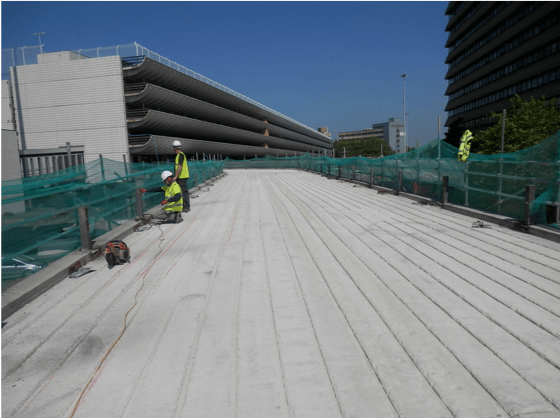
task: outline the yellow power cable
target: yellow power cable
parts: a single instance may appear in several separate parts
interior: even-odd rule
[[[162,231],[159,224],[156,224],[161,233],[160,240],[158,245],[159,251],[155,256],[152,263],[144,274],[142,278],[142,284],[136,293],[134,297],[134,303],[132,307],[125,313],[123,327],[119,335],[109,348],[108,350],[101,360],[88,381],[82,390],[69,418],[73,418],[78,407],[85,392],[91,383],[96,374],[116,344],[120,339],[124,333],[126,329],[127,322],[126,321],[128,315],[137,304],[137,296],[144,286],[145,282],[145,278],[155,263],[157,258],[162,251],[161,244],[164,239]]]

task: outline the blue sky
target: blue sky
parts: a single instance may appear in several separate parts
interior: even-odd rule
[[[42,41],[47,52],[71,49],[83,49],[137,43],[153,51],[311,127],[327,126],[334,139],[338,132],[370,128],[373,123],[385,122],[391,117],[403,117],[403,81],[400,75],[406,73],[406,110],[408,114],[409,137],[415,142],[419,137],[421,146],[437,137],[437,118],[441,115],[442,132],[446,117],[444,110],[447,100],[444,94],[447,84],[444,78],[447,67],[444,63],[447,52],[444,45],[448,35],[445,31],[447,2],[120,2],[2,2],[2,48],[38,45],[38,38],[31,33],[43,32]]]

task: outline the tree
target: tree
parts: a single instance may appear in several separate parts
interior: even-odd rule
[[[544,95],[540,101],[532,97],[525,102],[518,94],[510,100],[511,106],[506,115],[504,145],[504,153],[516,152],[538,144],[560,130],[560,110],[555,106],[556,98],[547,102]],[[472,151],[484,154],[500,154],[502,129],[502,113],[491,112],[491,116],[497,120],[496,125],[474,135]]]
[[[344,148],[346,151],[346,157],[356,157],[360,156],[365,157],[381,157],[381,144],[383,144],[383,152],[384,156],[394,154],[394,152],[382,138],[370,137],[371,138],[359,139],[336,140],[333,144],[337,159],[344,157]]]

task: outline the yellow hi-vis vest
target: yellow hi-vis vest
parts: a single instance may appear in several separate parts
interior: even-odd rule
[[[176,195],[177,193],[181,193],[181,187],[175,182],[168,186],[161,186],[165,193],[165,200],[166,200]],[[178,212],[182,211],[183,205],[183,197],[179,201],[167,203],[163,208],[164,210],[169,211]]]
[[[471,143],[473,137],[472,133],[468,130],[466,130],[463,135],[461,139],[460,144],[458,155],[458,161],[460,161],[464,162],[468,159],[470,151]]]
[[[176,156],[175,165],[175,172],[177,176],[178,179],[189,178],[189,174],[186,156],[183,152],[179,152]],[[182,154],[183,158],[183,164],[182,168],[181,173],[177,173],[177,169],[179,164],[179,159]]]

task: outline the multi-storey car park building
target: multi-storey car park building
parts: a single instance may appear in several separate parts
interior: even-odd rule
[[[102,157],[122,161],[149,161],[164,160],[173,154],[171,143],[179,139],[188,158],[203,158],[203,155],[236,158],[250,158],[267,156],[292,156],[307,153],[331,155],[332,142],[329,137],[162,57],[136,44],[111,48],[74,51],[39,54],[33,65],[19,65],[10,67],[10,80],[2,82],[9,90],[14,123],[20,152],[23,158],[26,175],[38,173],[40,167],[46,171],[64,167],[65,162],[54,156],[70,143],[76,156],[74,162],[88,162]]]
[[[560,98],[560,2],[477,2],[451,1],[445,13],[450,17],[446,29],[449,35],[446,45],[448,52],[447,58],[448,70],[446,77],[449,84],[445,93],[449,100],[446,109],[448,116],[445,126],[449,127],[453,124],[464,129],[469,129],[475,133],[495,123],[490,116],[490,111],[499,112],[509,108],[511,97],[518,93],[524,100],[532,97],[539,98],[544,95],[549,98]]]

